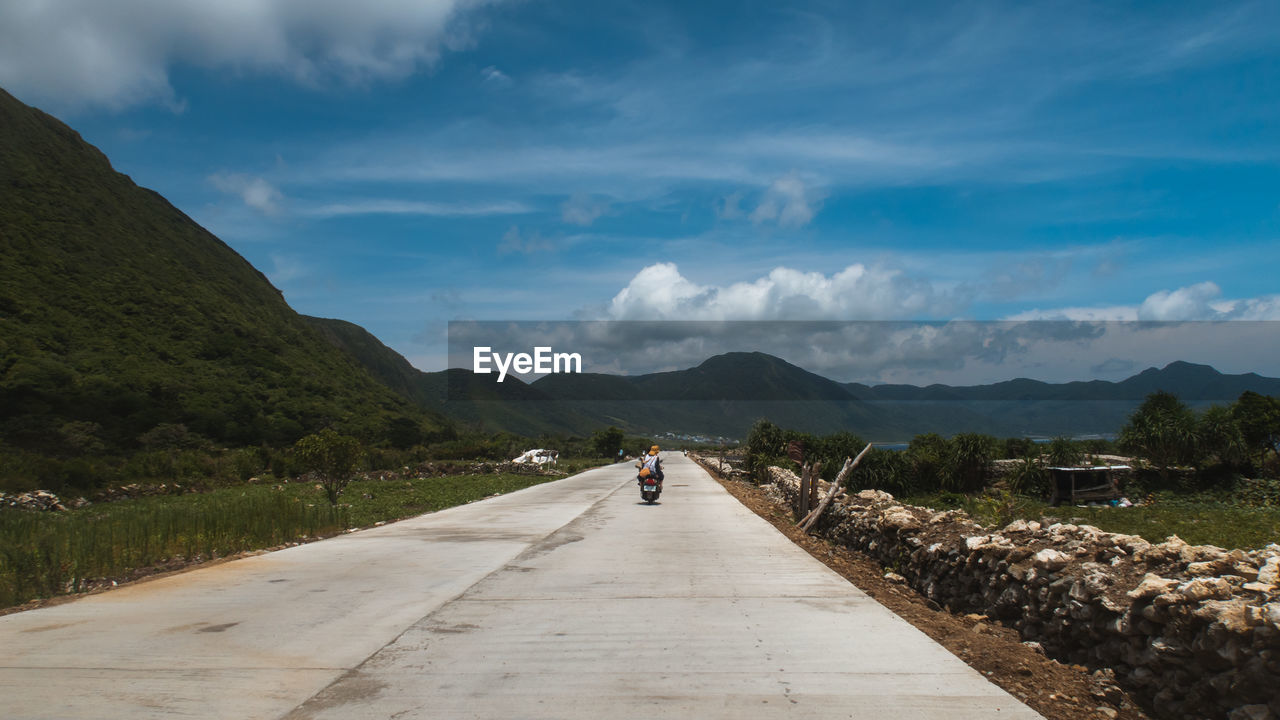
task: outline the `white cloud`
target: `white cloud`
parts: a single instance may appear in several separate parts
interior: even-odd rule
[[[1105,321],[1139,321],[1170,322],[1185,321],[1280,320],[1280,294],[1242,299],[1223,299],[1220,287],[1215,283],[1207,281],[1173,290],[1163,290],[1150,294],[1138,306],[1070,307],[1043,310],[1033,309],[1003,318],[1013,321],[1041,320]]]
[[[561,206],[562,214],[562,220],[567,223],[583,226],[588,226],[608,211],[609,207],[608,203],[602,200],[583,193],[575,193]]]
[[[281,192],[263,178],[240,174],[217,173],[208,177],[210,181],[219,191],[241,197],[246,205],[267,215],[279,214],[284,197]]]
[[[1231,311],[1236,318],[1243,320],[1280,320],[1280,294],[1233,302]]]
[[[1063,320],[1085,322],[1134,321],[1138,319],[1137,308],[1130,306],[1107,306],[1105,307],[1069,307],[1045,310],[1039,309],[1034,309],[1006,316],[1002,320],[1015,321],[1028,321],[1045,320],[1050,321]]]
[[[306,216],[322,218],[359,215],[415,215],[453,217],[520,214],[529,212],[531,208],[523,203],[511,201],[497,201],[482,203],[458,203],[396,200],[392,199],[364,199],[345,202],[330,203],[303,208],[298,212]]]
[[[510,77],[494,66],[489,66],[482,69],[480,73],[484,83],[496,87],[504,87],[512,85],[512,81]]]
[[[765,192],[761,201],[748,218],[755,224],[774,223],[782,227],[796,228],[806,225],[811,221],[821,204],[821,200],[796,173],[790,173],[775,180]]]
[[[204,0],[12,0],[0,4],[0,84],[19,95],[61,106],[100,105],[120,107],[157,100],[175,105],[175,94],[169,82],[169,69],[178,62],[209,68],[282,74],[308,84],[336,79],[347,82],[402,77],[436,62],[444,50],[467,44],[466,29],[458,23],[459,12],[481,0],[365,0],[357,4],[335,0],[273,0],[208,2]]]
[[[1222,313],[1211,304],[1222,296],[1219,286],[1212,282],[1204,282],[1172,291],[1159,291],[1147,297],[1138,309],[1138,319],[1143,320],[1161,321],[1174,320],[1202,320],[1217,319]]]
[[[658,263],[644,268],[611,301],[607,313],[613,319],[642,320],[814,320],[907,319],[922,315],[936,316],[949,310],[950,300],[936,292],[928,281],[908,277],[896,269],[853,264],[831,275],[779,267],[755,281],[733,283],[723,287],[698,285],[684,277],[674,263]]]

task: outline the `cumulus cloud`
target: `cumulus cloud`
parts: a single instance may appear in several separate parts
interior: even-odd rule
[[[1055,382],[1100,378],[1119,380],[1144,367],[1161,367],[1177,359],[1210,364],[1225,372],[1266,371],[1280,349],[1277,323],[1228,321],[1280,319],[1280,296],[1223,301],[1219,287],[1210,282],[1153,294],[1140,305],[1035,311],[1004,321],[915,320],[953,316],[965,301],[955,290],[940,291],[929,280],[913,278],[897,268],[854,264],[830,274],[777,267],[761,277],[733,283],[701,283],[684,276],[674,262],[645,266],[600,310],[582,315],[583,321],[556,323],[480,322],[476,328],[450,330],[450,345],[461,349],[455,362],[470,362],[461,351],[476,344],[527,346],[534,342],[581,351],[590,372],[634,374],[694,367],[713,355],[734,351],[766,352],[833,379],[860,382],[976,384],[1026,377]],[[513,228],[511,242],[522,248],[525,241]],[[1185,322],[1191,318],[1220,322]]]
[[[780,266],[757,280],[718,286],[701,286],[685,278],[674,263],[658,263],[644,268],[611,301],[607,312],[613,319],[676,320],[808,320],[903,319],[923,314],[936,315],[945,313],[949,305],[949,299],[936,292],[928,281],[907,276],[897,269],[854,264],[829,276],[819,272],[805,272]]]
[[[563,221],[567,223],[587,227],[608,211],[609,207],[607,202],[584,193],[578,193],[570,197],[561,207]]]
[[[281,192],[263,178],[240,174],[217,173],[209,177],[210,182],[219,190],[225,193],[239,196],[247,206],[267,215],[275,215],[280,212],[283,196]]]
[[[1161,291],[1148,296],[1138,308],[1138,318],[1142,320],[1164,321],[1173,320],[1202,320],[1217,319],[1223,313],[1212,304],[1221,297],[1221,289],[1214,282],[1203,282],[1195,285],[1171,291]]]
[[[1030,310],[1006,317],[1010,321],[1044,320],[1177,322],[1186,321],[1269,321],[1280,320],[1280,294],[1242,299],[1225,299],[1219,286],[1213,282],[1207,281],[1171,290],[1163,290],[1150,294],[1138,306],[1074,307]]]
[[[727,284],[702,284],[685,277],[674,263],[658,263],[642,268],[597,317],[614,320],[575,337],[604,372],[649,372],[694,366],[711,355],[733,350],[768,352],[828,377],[861,381],[964,384],[1027,377],[1059,381],[1105,376],[1116,379],[1138,367],[1161,366],[1175,360],[1204,362],[1229,370],[1242,361],[1230,351],[1242,337],[1251,338],[1254,356],[1266,356],[1259,348],[1276,346],[1280,338],[1270,324],[1228,322],[1188,323],[1184,320],[1280,320],[1280,296],[1238,300],[1221,300],[1219,287],[1210,283],[1154,293],[1140,306],[1042,309],[999,321],[912,321],[919,317],[946,317],[963,308],[964,297],[893,268],[855,264],[829,275],[780,267],[757,279]],[[636,337],[644,338],[644,352],[637,352]]]
[[[66,106],[97,105],[120,107],[156,100],[177,105],[168,70],[179,62],[202,67],[285,75],[309,84],[335,79],[350,82],[402,77],[436,62],[444,50],[465,46],[469,36],[458,15],[481,0],[366,0],[357,4],[327,0],[259,0],[255,2],[208,2],[204,0],[112,0],[14,0],[0,4],[0,84],[24,98]]]
[[[774,223],[782,227],[797,228],[808,224],[814,217],[821,204],[821,199],[796,173],[791,173],[775,180],[765,192],[760,202],[748,217],[756,225]]]
[[[1232,303],[1231,311],[1236,318],[1243,320],[1273,321],[1280,320],[1280,295],[1274,295],[1243,300]]]

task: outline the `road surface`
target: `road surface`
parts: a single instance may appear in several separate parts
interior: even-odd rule
[[[658,505],[641,504],[630,465],[609,466],[507,495],[340,537],[129,586],[57,606],[0,617],[0,715],[9,718],[575,718],[929,718],[1031,718],[1040,717],[817,561],[742,506],[691,461],[669,453],[665,491]]]

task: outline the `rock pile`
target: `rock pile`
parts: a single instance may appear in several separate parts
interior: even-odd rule
[[[0,492],[0,507],[8,507],[18,509],[37,511],[64,511],[71,507],[78,507],[83,504],[88,504],[83,499],[79,499],[65,503],[53,493],[43,490],[35,490],[18,494],[11,495]]]
[[[145,484],[133,483],[125,485],[105,488],[96,492],[93,496],[94,502],[108,502],[155,496],[205,492],[208,488],[201,485],[193,484],[185,485],[175,482],[173,483]]]
[[[1019,520],[991,533],[959,511],[937,511],[897,503],[890,494],[868,490],[847,497],[827,510],[814,532],[868,554],[930,599],[956,612],[977,612],[1002,621],[1060,661],[1113,670],[1118,681],[1162,716],[1264,720],[1280,716],[1280,544],[1251,552],[1188,544],[1174,536],[1156,545],[1136,536],[1107,533],[1093,526]],[[795,507],[800,479],[786,469],[769,468],[769,474],[782,498]]]

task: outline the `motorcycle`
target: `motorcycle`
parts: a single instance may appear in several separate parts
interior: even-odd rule
[[[661,492],[661,484],[656,477],[649,473],[642,471],[639,475],[637,479],[641,489],[641,496],[642,500],[650,504],[655,503]]]

